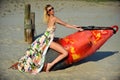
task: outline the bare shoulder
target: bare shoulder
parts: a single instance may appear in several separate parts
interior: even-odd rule
[[[51,18],[52,21],[56,21],[57,17],[55,16]]]
[[[55,16],[54,15],[55,20],[57,23],[61,22],[61,19]]]
[[[58,17],[54,16],[54,17],[56,20],[60,20]]]

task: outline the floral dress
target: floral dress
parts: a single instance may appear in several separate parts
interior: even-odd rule
[[[22,57],[19,59],[18,64],[18,70],[22,72],[24,72],[37,73],[41,71],[44,64],[45,57],[47,50],[49,47],[51,42],[53,41],[55,28],[51,27],[53,28],[47,28],[47,29],[42,36],[37,38],[30,46],[26,51],[26,54]]]

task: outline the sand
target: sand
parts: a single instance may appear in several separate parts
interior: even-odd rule
[[[111,37],[96,53],[89,57],[79,62],[68,68],[62,70],[52,71],[48,73],[44,72],[42,72],[36,75],[34,75],[27,73],[22,73],[16,70],[8,69],[11,65],[12,64],[14,63],[22,56],[29,45],[25,42],[24,41],[24,5],[28,3],[31,4],[32,9],[31,7],[32,12],[35,12],[35,24],[37,35],[43,33],[46,28],[46,26],[43,22],[42,17],[43,19],[43,9],[46,4],[52,4],[55,8],[56,16],[63,20],[64,21],[70,23],[68,24],[73,24],[83,26],[87,26],[91,25],[98,26],[109,26],[116,25],[120,26],[120,2],[109,2],[111,1],[105,2],[94,2],[78,1],[72,0],[68,1],[60,0],[57,1],[53,0],[45,0],[47,1],[41,0],[0,0],[0,80],[120,80],[120,31]],[[68,29],[60,25],[57,25],[57,29],[55,33],[56,35],[54,36],[59,37],[63,37],[76,31],[75,30],[69,29]]]

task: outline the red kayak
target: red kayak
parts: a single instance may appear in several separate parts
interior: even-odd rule
[[[81,27],[85,30],[81,32],[76,32],[58,40],[57,39],[58,43],[59,43],[67,50],[69,54],[68,57],[56,64],[52,69],[53,70],[61,69],[69,66],[93,54],[107,41],[110,37],[118,31],[118,26],[114,25],[116,26],[108,27],[96,27],[92,26],[86,27]],[[46,59],[45,63],[51,62],[53,60],[60,54],[55,51],[51,49],[49,49],[47,55],[46,54]]]

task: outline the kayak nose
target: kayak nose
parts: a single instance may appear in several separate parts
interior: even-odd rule
[[[115,26],[112,26],[113,30],[114,35],[117,31],[118,32],[119,27],[117,25],[113,25]]]

